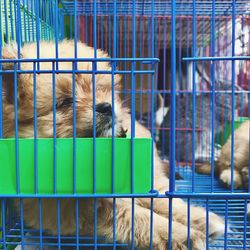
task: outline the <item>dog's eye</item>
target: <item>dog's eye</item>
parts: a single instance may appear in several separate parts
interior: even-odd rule
[[[56,108],[68,107],[69,106],[73,103],[73,98],[71,97],[67,97],[69,98],[65,98],[65,99],[61,101],[56,104]]]
[[[106,91],[107,89],[105,86],[99,85],[96,87],[96,91]]]

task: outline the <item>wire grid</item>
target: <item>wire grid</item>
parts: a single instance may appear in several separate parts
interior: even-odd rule
[[[168,1],[154,0],[155,17],[171,15],[171,1],[167,0]],[[193,1],[189,0],[177,0],[176,3],[176,10],[175,8],[176,15],[193,15]],[[136,15],[140,15],[151,16],[152,8],[152,1],[148,0],[138,0],[135,4],[135,11]],[[106,15],[113,15],[114,10],[114,6],[113,1],[109,0],[102,1],[100,0],[96,0],[97,8],[97,14]],[[116,3],[116,10],[115,10],[118,15],[132,15],[133,11],[133,1],[129,1],[118,0]],[[231,15],[232,11],[232,1],[225,0],[216,1],[216,15]],[[83,1],[79,0],[76,5],[77,7],[77,14],[81,15],[83,14],[90,15],[94,15],[93,1]],[[198,0],[196,2],[196,11],[197,15],[211,15],[212,11],[212,1]],[[249,4],[247,0],[236,1],[236,12],[240,15],[245,14],[249,14],[250,8]],[[65,12],[68,14],[74,14],[74,2],[71,0],[62,0],[61,2],[64,6]]]
[[[53,27],[55,20],[54,12],[51,10],[55,9],[55,1],[48,2],[40,0],[39,1],[29,0],[24,0],[20,1],[20,6],[18,6],[18,1],[14,0],[5,0],[1,2],[0,11],[1,13],[2,43],[9,43],[17,40],[17,27],[21,29],[20,33],[21,42],[33,42],[38,39],[47,40],[53,40],[55,36],[55,31]],[[21,24],[17,26],[18,18]],[[19,18],[17,12],[21,13]],[[20,7],[20,10],[17,9]]]
[[[244,246],[247,250],[250,245],[250,237],[249,233],[250,223],[248,220],[244,225],[244,219],[246,215],[246,205],[250,200],[238,199],[212,199],[214,198],[207,199],[197,198],[195,199],[191,199],[191,203],[194,205],[203,207],[208,209],[219,215],[223,218],[227,218],[228,228],[226,239],[227,249],[233,250],[234,249],[242,249],[244,240],[246,242]],[[25,228],[24,232],[24,236],[21,240],[20,236],[21,226],[13,210],[9,210],[9,220],[7,224],[6,243],[10,246],[16,247],[15,246],[20,245],[20,241],[23,240],[26,247],[33,247],[39,249],[40,241],[39,231]],[[176,169],[183,179],[177,181],[177,188],[178,192],[189,193],[192,174],[190,167],[180,167]],[[195,175],[196,182],[203,183],[194,191],[198,193],[205,193],[210,189],[211,179],[207,176],[196,174]],[[43,231],[43,235],[42,239],[44,248],[52,249],[56,249],[58,245],[58,240],[57,236],[52,236]],[[69,249],[75,249],[76,240],[74,236],[61,236],[60,246]],[[91,249],[95,245],[93,237],[89,237],[79,236],[79,246],[83,249]],[[209,243],[208,249],[215,250],[224,249],[225,245],[225,237],[221,237]],[[98,237],[98,248],[103,249],[113,249],[113,245],[106,243],[104,238]],[[221,183],[216,178],[215,183],[215,192],[220,193],[229,193],[228,189],[222,187]],[[117,243],[117,249],[131,249],[131,246],[127,244],[121,244]],[[244,190],[237,190],[238,193],[244,192]],[[7,208],[11,208],[10,204]]]
[[[179,54],[179,58],[186,57],[190,60],[197,59],[194,53],[189,51],[200,45],[203,50],[207,45],[212,51],[215,46],[213,38],[220,37],[220,33],[233,29],[232,25],[227,26],[232,14],[243,15],[249,15],[248,1],[216,1],[216,8],[212,6],[213,1],[196,1],[196,16],[205,15],[207,18],[197,17],[202,22],[198,24],[197,37],[192,31],[196,22],[189,21],[193,13],[193,1],[176,1],[175,15],[185,15],[175,22],[180,24],[175,35],[176,40],[164,37],[167,32],[166,28],[173,24],[173,20],[169,21],[173,12],[170,1],[154,1],[155,5],[152,5],[152,1],[116,1],[116,8],[114,8],[114,1],[96,1],[96,9],[92,1],[61,1],[64,17],[69,16],[69,23],[78,22],[70,32],[69,36],[75,39],[79,38],[90,45],[108,50],[113,57],[123,57],[124,61],[115,61],[117,65],[121,67],[121,71],[130,69],[129,59],[133,61],[135,57],[147,57],[149,62],[153,59],[154,55],[160,55],[160,49],[164,50],[163,57],[167,57],[165,51],[173,43],[175,48],[180,42],[187,52],[185,56]],[[3,219],[7,219],[6,228],[2,228],[3,237],[2,242],[6,248],[6,244],[17,245],[12,240],[20,242],[23,248],[25,244],[25,239],[29,239],[33,242],[27,243],[33,246],[47,246],[63,247],[81,245],[81,243],[75,241],[83,240],[83,245],[93,247],[119,247],[119,243],[113,244],[101,243],[95,238],[89,238],[90,243],[85,243],[86,237],[45,236],[47,232],[36,231],[25,228],[22,221],[18,222],[6,199],[2,199],[2,211]],[[225,207],[225,200],[214,200],[209,198],[208,205],[210,209],[223,216],[228,212],[228,219],[232,224],[233,235],[229,232],[225,237],[211,243],[209,247],[217,249],[222,248],[233,249],[242,247],[244,239],[246,241],[245,248],[249,247],[248,232],[245,237],[243,231],[247,232],[248,226],[244,229],[245,203],[244,199],[228,200],[228,211]],[[171,178],[171,183],[176,182],[177,191],[172,184],[169,196],[180,193],[185,197],[191,193],[195,196],[205,192],[210,194],[211,182],[211,177],[195,175],[190,168],[175,168],[185,179],[177,182]],[[152,98],[145,106],[141,100],[141,94],[145,93],[148,101],[153,90],[149,88],[152,81],[151,76],[145,79],[140,75],[136,81],[140,87],[146,82],[147,89],[138,88],[136,93],[139,98],[138,120],[142,123],[143,107],[148,111],[147,116],[146,126],[152,129],[152,122],[149,112],[152,108]],[[63,36],[64,21],[58,21],[53,17],[49,26],[44,28],[53,27],[53,33],[45,37],[54,38],[57,43]],[[140,33],[150,27],[148,34],[144,31],[145,48],[135,48],[134,26]],[[124,24],[124,18],[116,22],[116,27],[124,27],[124,33],[115,34],[114,21],[104,15],[112,16],[118,14],[124,15],[130,22]],[[165,87],[154,93],[173,94],[192,92],[191,88],[170,90]],[[222,189],[218,181],[214,180],[214,191],[222,195],[228,194],[228,190]],[[123,94],[129,96],[134,88],[126,85]],[[124,84],[131,81],[129,71],[124,78]],[[35,41],[22,33],[22,40]],[[194,200],[195,204],[204,205],[204,200]],[[108,19],[108,26],[103,30],[99,29]],[[205,65],[202,69],[202,78],[205,82]],[[139,24],[131,19],[135,12],[137,16],[135,20],[139,20]],[[221,16],[214,25],[215,16],[211,13]],[[138,63],[135,67],[143,71],[142,64]],[[84,27],[93,32],[81,33]],[[26,1],[26,8],[31,9],[30,1]],[[39,32],[35,39],[39,40],[43,37]],[[54,4],[57,16],[60,17],[60,12]],[[210,55],[214,57],[216,53],[209,51]],[[129,38],[125,40],[124,34],[128,34]],[[115,47],[112,35],[117,41]],[[213,75],[210,81],[216,83]],[[97,29],[93,29],[96,19]],[[18,3],[25,5],[25,0]],[[172,158],[171,167],[175,166]],[[163,79],[168,77],[162,73]],[[239,190],[239,196],[244,191]],[[34,18],[37,26],[38,19]],[[143,39],[136,42],[143,43]],[[152,15],[157,18],[153,21]],[[150,36],[151,32],[157,35]],[[227,60],[232,59],[231,54]],[[192,97],[188,100],[194,102]],[[212,29],[208,28],[212,23]],[[233,37],[230,42],[234,43]],[[182,22],[186,23],[183,27]],[[41,61],[38,57],[37,62]],[[32,33],[36,32],[35,28]],[[8,214],[5,209],[9,210]],[[173,57],[173,49],[171,52]]]

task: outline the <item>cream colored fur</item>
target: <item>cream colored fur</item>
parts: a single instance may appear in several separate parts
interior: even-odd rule
[[[58,200],[54,199],[42,199],[42,228],[55,236],[58,232],[57,223],[57,206],[60,202],[61,227],[59,233],[63,235],[76,235],[75,215],[76,199],[65,199]],[[52,86],[52,74],[42,74],[35,74],[37,85],[37,132],[39,137],[53,137]],[[76,74],[76,95],[77,137],[86,137],[86,131],[92,128],[92,74]],[[33,78],[34,74],[18,74],[18,97],[19,137],[33,137]],[[150,212],[151,200],[146,198],[135,198],[134,237],[135,245],[143,249],[149,248],[150,242]],[[168,198],[158,198],[154,200],[153,248],[158,250],[167,249],[168,237]],[[187,249],[187,204],[180,199],[173,199],[173,228],[172,237],[173,249]],[[131,243],[131,225],[132,221],[131,214],[131,199],[116,199],[116,239],[121,242]],[[14,137],[14,119],[13,74],[3,75],[4,96],[3,101],[3,125],[5,137]],[[199,207],[191,207],[190,221],[191,227],[190,237],[192,249],[205,249],[206,217],[206,211]],[[109,242],[113,240],[113,199],[97,199],[98,215],[98,235],[105,236]],[[94,199],[79,199],[79,234],[93,236],[94,228]],[[56,111],[57,137],[72,137],[72,107],[63,106]],[[111,103],[111,74],[97,74],[95,78],[96,90],[96,104],[106,102]],[[67,98],[72,97],[72,73],[64,74],[56,74],[56,95],[58,106]],[[24,218],[26,225],[35,229],[39,228],[39,204],[38,199],[23,199],[24,209]],[[115,96],[115,109],[116,119],[115,132],[118,137],[122,128],[130,133],[131,119],[127,109],[123,108],[120,98]],[[165,175],[164,165],[155,151],[154,156],[154,179],[155,187],[162,195],[168,188],[168,179]],[[209,236],[214,237],[224,233],[224,222],[216,215],[209,212]],[[58,52],[60,58],[74,58],[74,42],[65,40],[59,43]],[[40,58],[55,58],[55,43],[40,42]],[[94,50],[81,43],[77,43],[78,58],[93,58]],[[22,49],[22,58],[37,58],[36,44],[26,44]],[[2,54],[5,59],[17,57],[17,52],[13,46],[3,48]],[[149,131],[136,122],[136,137],[150,137]],[[59,62],[59,70],[72,70],[72,62]],[[106,62],[97,62],[97,70],[111,70],[110,65]],[[78,63],[77,68],[81,70],[92,69],[92,62]],[[52,62],[43,62],[39,64],[41,70],[52,69]],[[21,63],[21,70],[33,70],[33,63]],[[102,51],[98,50],[96,55],[100,58],[105,58],[109,56]],[[3,64],[3,69],[13,69],[14,65],[11,63]],[[119,88],[120,75],[115,75],[116,88]],[[111,136],[106,131],[103,136]],[[20,202],[16,200],[16,207]],[[100,122],[97,117],[97,124]]]
[[[246,121],[235,131],[234,136],[234,177],[234,188],[239,188],[246,187],[248,180],[243,181],[246,174],[243,170],[248,170],[249,158],[249,128],[250,122]],[[231,135],[222,148],[218,163],[220,175],[220,179],[229,186],[231,186],[231,148],[232,140]]]
[[[250,122],[246,120],[234,133],[234,160],[233,158],[234,166],[234,172],[233,176],[234,184],[234,188],[236,189],[244,187],[247,188],[248,186],[248,175],[249,153],[249,128]],[[220,179],[223,183],[229,187],[231,187],[231,152],[232,136],[230,136],[227,141],[223,146],[218,160],[215,164],[215,173]],[[208,162],[199,168],[197,168],[197,172],[207,174],[211,173],[211,166]]]

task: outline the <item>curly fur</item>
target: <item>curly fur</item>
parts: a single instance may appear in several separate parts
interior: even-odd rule
[[[250,122],[246,121],[235,131],[234,136],[234,160],[233,158],[234,166],[234,177],[233,175],[234,183],[234,189],[243,188],[248,188],[248,175],[249,153],[249,128]],[[218,161],[215,162],[215,175],[219,177],[220,179],[227,187],[231,187],[231,152],[232,136],[230,136],[222,148]],[[206,163],[200,167],[196,169],[197,172],[203,174],[211,174],[211,165],[208,163]]]

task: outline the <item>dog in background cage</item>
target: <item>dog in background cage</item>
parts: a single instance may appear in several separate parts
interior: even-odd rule
[[[10,62],[2,62],[2,67],[5,72],[2,76],[3,82],[3,132],[5,138],[15,137],[15,97],[18,102],[18,134],[20,138],[34,137],[34,102],[33,97],[34,76],[36,80],[37,136],[46,138],[53,137],[53,85],[52,74],[42,73],[34,75],[26,73],[13,75],[14,63]],[[111,74],[96,74],[95,78],[96,92],[95,100],[97,105],[93,107],[92,86],[92,74],[82,74],[78,73],[75,78],[76,88],[76,131],[77,137],[93,137],[93,109],[96,111],[96,137],[111,137],[112,131],[112,105]],[[116,241],[130,243],[132,238],[132,213],[131,198],[116,198],[116,215],[113,214],[113,198],[98,198],[97,203],[97,234],[106,237],[107,241],[113,241],[113,229],[114,215],[116,219]],[[55,75],[56,81],[56,137],[73,137],[73,109],[72,74],[59,74]],[[147,249],[150,245],[150,216],[151,198],[135,198],[134,211],[134,242],[137,247]],[[187,204],[180,199],[173,199],[172,249],[187,249],[188,232],[187,227],[188,221]],[[169,209],[167,200],[155,198],[153,216],[154,220],[153,229],[153,249],[168,249],[168,213]],[[206,235],[206,210],[200,207],[192,207],[190,215],[190,240],[192,249],[205,249]],[[76,200],[72,198],[62,198],[60,202],[60,235],[76,235]],[[78,206],[79,212],[79,234],[93,236],[95,231],[94,224],[94,198],[79,198]],[[58,235],[57,220],[57,200],[42,198],[41,202],[42,208],[42,229],[53,235]],[[115,126],[114,131],[116,137],[124,137],[126,132],[130,134],[131,118],[127,109],[122,106],[122,100],[115,94]],[[25,225],[35,229],[39,229],[39,200],[34,198],[25,198],[21,201],[23,205],[23,216]],[[163,164],[155,149],[154,154],[154,177],[155,189],[164,194],[168,187],[168,179],[165,175]],[[209,237],[214,238],[224,233],[224,222],[220,217],[209,211]],[[58,53],[60,58],[74,58],[74,41],[64,40],[58,44]],[[51,42],[40,42],[40,58],[56,58],[55,44]],[[78,58],[94,58],[94,49],[89,47],[82,43],[77,42]],[[23,46],[21,50],[21,58],[37,58],[37,51],[36,44],[32,43]],[[17,59],[17,49],[13,44],[2,48],[2,59]],[[150,132],[135,121],[136,137],[151,137]],[[78,70],[92,70],[92,62],[77,62]],[[107,70],[111,72],[111,67],[108,62],[97,62],[97,70]],[[72,62],[58,62],[59,70],[72,70]],[[52,70],[52,62],[40,62],[40,70]],[[33,70],[33,63],[24,63],[20,64],[21,70]],[[97,58],[108,58],[107,53],[97,49]],[[115,74],[115,90],[120,89],[120,76]],[[16,75],[18,84],[18,92],[16,97],[14,93]],[[15,198],[15,206],[19,212],[20,206],[20,200]]]
[[[249,174],[248,176],[249,154],[249,144],[250,140],[249,136],[250,122],[246,120],[234,133],[234,144],[233,148],[234,152],[233,157],[234,166],[233,173],[233,185],[234,189],[244,188],[248,190],[248,182]],[[215,168],[214,170],[215,174],[221,181],[225,186],[230,187],[232,186],[231,179],[231,154],[232,134],[223,146],[218,161],[215,161]],[[196,169],[197,172],[203,174],[211,174],[212,169],[211,168],[211,164],[206,163]]]

